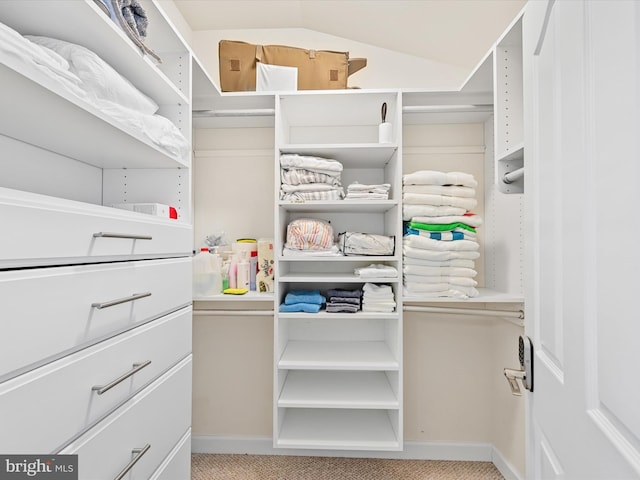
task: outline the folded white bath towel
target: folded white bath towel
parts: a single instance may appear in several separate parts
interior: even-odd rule
[[[447,206],[419,205],[405,204],[403,206],[403,220],[408,221],[419,216],[435,217],[446,216],[461,216],[465,214],[467,210],[463,207]]]
[[[478,273],[473,268],[455,267],[439,267],[405,264],[403,270],[404,274],[410,274],[430,276],[450,276],[467,277],[474,278]]]
[[[474,260],[480,257],[480,253],[477,251],[438,251],[419,248],[415,248],[408,246],[403,246],[403,255],[414,258],[435,261],[439,261],[455,259],[467,259]]]
[[[477,286],[477,281],[472,278],[467,277],[445,276],[438,277],[434,276],[410,275],[404,275],[404,281],[406,282],[420,284],[432,284],[447,283],[450,285],[473,287]]]
[[[454,259],[439,261],[427,260],[411,257],[405,256],[403,260],[405,266],[408,265],[422,266],[439,268],[440,267],[452,267],[471,268],[471,269],[475,268],[475,262],[470,259]]]
[[[369,278],[397,278],[398,274],[398,270],[394,267],[389,265],[379,264],[371,264],[370,266],[364,267],[355,268],[354,270],[355,274],[364,279]]]
[[[470,198],[475,198],[476,194],[476,190],[474,188],[454,185],[445,186],[441,185],[403,185],[403,193],[407,193],[430,194],[450,196]]]
[[[457,286],[453,287],[447,284],[438,284],[430,285],[410,283],[405,283],[404,287],[406,295],[417,295],[430,297],[453,298],[472,298],[476,297],[480,294],[476,288],[472,287]]]
[[[451,206],[463,208],[468,211],[474,209],[477,205],[477,199],[471,198],[428,194],[410,193],[403,193],[403,200],[404,204],[413,205]]]
[[[437,251],[476,251],[479,249],[479,245],[476,241],[470,240],[460,240],[448,242],[445,241],[435,240],[419,235],[408,235],[403,237],[403,246],[412,247],[418,249],[423,249]]]
[[[473,188],[477,188],[477,182],[471,174],[459,172],[446,172],[427,170],[423,170],[403,175],[403,184],[406,185],[416,184],[437,185],[456,185],[465,186]]]

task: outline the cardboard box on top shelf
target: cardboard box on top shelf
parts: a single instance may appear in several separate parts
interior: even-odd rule
[[[367,58],[348,59],[350,53],[324,50],[313,50],[281,45],[261,45],[238,41],[222,40],[219,43],[219,65],[221,90],[225,92],[256,91],[256,73],[258,61],[265,64],[297,68],[297,90],[308,90],[346,89],[349,76],[365,67],[367,63]]]

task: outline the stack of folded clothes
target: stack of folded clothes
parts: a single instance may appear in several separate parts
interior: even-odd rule
[[[394,311],[396,306],[394,294],[390,285],[379,285],[372,283],[366,283],[363,287],[363,291],[362,312],[379,312],[390,313]]]
[[[326,306],[326,311],[330,313],[354,313],[360,310],[361,304],[362,290],[360,289],[349,290],[345,289],[328,289],[327,294],[328,300]]]
[[[389,265],[381,264],[371,264],[366,267],[357,267],[354,269],[354,273],[363,279],[386,278],[397,278],[398,274],[398,270],[394,267]]]
[[[389,197],[390,184],[379,184],[369,185],[361,184],[357,182],[353,182],[347,186],[347,193],[344,199],[371,200],[387,200]]]
[[[280,154],[280,173],[281,181],[280,196],[281,200],[296,201],[325,200],[324,201],[344,199],[344,192],[341,182],[341,177],[343,166],[338,160],[295,154]]]
[[[461,298],[477,297],[475,261],[479,256],[479,246],[476,236],[476,228],[482,224],[481,218],[470,212],[477,204],[474,196],[477,183],[471,174],[457,172],[419,171],[403,176],[403,214],[404,226],[403,249],[403,274],[405,290],[408,295]]]
[[[301,312],[316,313],[320,311],[322,307],[326,302],[326,298],[320,294],[319,290],[292,290],[286,294],[284,302],[279,307],[279,312]]]

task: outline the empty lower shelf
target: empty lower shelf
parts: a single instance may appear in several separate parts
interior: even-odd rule
[[[310,448],[348,450],[400,450],[402,447],[388,413],[384,410],[298,409],[287,409],[278,435],[275,441],[276,447],[297,448]]]
[[[278,401],[278,407],[310,408],[393,409],[399,409],[399,402],[385,373],[380,371],[372,372],[368,371],[352,372],[338,371],[290,371],[287,376]]]
[[[278,363],[278,368],[283,369],[343,370],[399,370],[399,363],[385,342],[381,341],[289,341]]]

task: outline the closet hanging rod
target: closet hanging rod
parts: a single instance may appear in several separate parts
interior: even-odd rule
[[[509,184],[513,183],[518,180],[524,176],[524,167],[521,167],[521,168],[505,173],[503,177],[503,181],[504,183]]]
[[[192,312],[194,316],[258,316],[268,316],[274,314],[274,310],[227,310],[223,309],[213,310],[203,310],[197,309]]]
[[[402,109],[403,113],[442,113],[455,112],[453,113],[462,112],[466,113],[473,112],[485,112],[489,113],[493,111],[493,104],[479,104],[475,105],[471,104],[469,105],[433,105],[411,106],[404,106]]]
[[[516,311],[511,311],[492,309],[469,309],[449,307],[417,306],[409,305],[403,305],[403,311],[431,313],[458,314],[480,316],[501,317],[519,326],[524,326],[524,313],[522,310]]]
[[[263,109],[238,109],[216,110],[193,110],[192,113],[194,117],[247,117],[270,116],[275,116],[275,109],[269,108]]]

